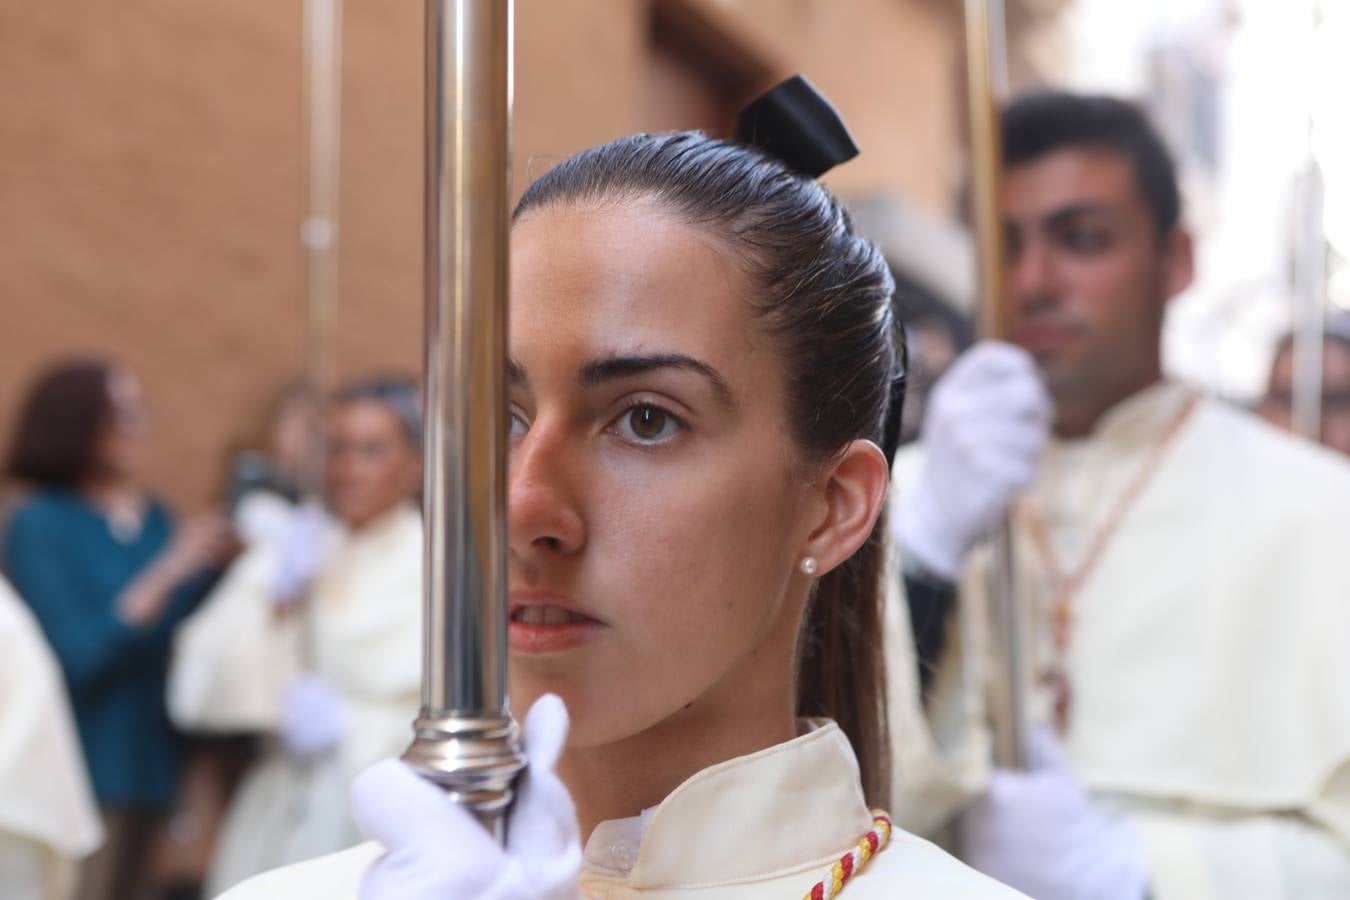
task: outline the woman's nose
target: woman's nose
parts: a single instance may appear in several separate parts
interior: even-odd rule
[[[536,427],[526,434],[513,453],[508,489],[508,525],[510,550],[524,559],[546,555],[566,556],[578,552],[585,545],[586,531],[579,504],[577,479],[571,476],[565,436],[549,433]]]

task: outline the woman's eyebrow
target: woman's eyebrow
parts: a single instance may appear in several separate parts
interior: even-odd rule
[[[523,389],[528,388],[529,384],[528,377],[524,366],[513,358],[509,358],[507,363],[508,367],[508,381],[510,386]]]
[[[579,380],[583,386],[591,386],[665,368],[673,368],[697,373],[707,380],[719,402],[728,409],[735,409],[735,398],[726,381],[714,367],[687,355],[675,353],[665,353],[639,356],[620,356],[586,362],[579,371]]]

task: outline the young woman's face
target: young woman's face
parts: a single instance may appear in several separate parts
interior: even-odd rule
[[[621,740],[678,716],[695,716],[734,702],[739,687],[765,677],[787,678],[805,583],[796,568],[818,507],[787,430],[783,377],[776,354],[750,317],[750,283],[712,237],[675,221],[650,202],[532,211],[513,227],[511,283],[512,434],[509,492],[510,661],[513,704],[521,713],[544,691],[560,693],[572,715],[571,745],[594,746]]]
[[[373,400],[358,400],[341,404],[330,416],[325,474],[327,499],[335,515],[353,530],[363,527],[412,497],[420,484],[421,466],[419,450],[409,438],[398,414],[383,403]]]

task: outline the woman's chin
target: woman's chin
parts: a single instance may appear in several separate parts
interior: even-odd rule
[[[512,710],[517,719],[523,720],[534,703],[545,694],[554,694],[562,700],[568,712],[569,724],[567,744],[568,748],[592,748],[617,742],[632,733],[623,724],[626,719],[615,698],[600,696],[559,679],[546,679],[518,676],[514,668],[511,675],[511,690]]]

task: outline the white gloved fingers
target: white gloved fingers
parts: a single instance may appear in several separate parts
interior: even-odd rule
[[[971,542],[979,537],[979,524],[970,516],[963,516],[956,526],[949,523],[953,516],[943,514],[942,499],[932,497],[933,490],[925,489],[926,483],[922,481],[893,506],[892,521],[894,538],[901,553],[916,560],[933,573],[953,582],[959,577],[962,562]]]
[[[1011,345],[984,343],[967,352],[938,383],[921,434],[925,457],[919,477],[894,507],[893,516],[897,539],[906,553],[932,571],[954,581],[970,548],[993,528],[1018,491],[1032,483],[1048,435],[1052,409],[1030,355]]]
[[[551,770],[544,769],[537,771],[528,771],[518,782],[516,798],[510,814],[508,833],[508,848],[513,854],[537,857],[565,852],[572,847],[579,849],[579,831],[572,798],[559,778]]]
[[[1048,427],[1053,416],[1053,404],[1038,376],[993,381],[975,388],[963,390],[947,398],[933,421],[945,428],[968,428],[985,421],[1028,421]]]
[[[438,867],[448,871],[486,870],[485,879],[478,889],[487,884],[501,866],[491,864],[492,860],[504,857],[501,848],[469,811],[448,798],[441,788],[422,778],[401,760],[390,758],[374,764],[358,775],[351,787],[352,810],[358,826],[367,837],[380,843],[394,856],[417,856],[431,849]]]
[[[296,677],[286,687],[279,733],[283,744],[293,756],[308,757],[326,751],[339,743],[346,731],[346,707],[341,695],[321,676],[311,673]]]
[[[306,673],[296,677],[287,685],[284,705],[286,713],[299,722],[309,719],[320,719],[328,723],[343,718],[344,703],[341,696],[324,677],[313,673]]]
[[[528,768],[518,782],[516,800],[512,810],[508,832],[508,845],[512,853],[528,854],[535,858],[559,855],[567,856],[573,848],[579,854],[579,830],[572,798],[554,770],[565,744],[569,721],[565,706],[558,696],[547,694],[538,699],[526,717],[523,731],[525,750],[529,760]]]
[[[1035,375],[1037,371],[1034,359],[1023,349],[1013,344],[997,341],[980,341],[961,355],[940,380],[959,385],[968,386],[999,382],[1008,379]]]
[[[565,705],[559,696],[549,693],[539,697],[526,715],[523,725],[523,740],[532,764],[553,771],[565,746],[570,722]]]
[[[577,825],[570,795],[553,771],[566,740],[568,721],[565,708],[557,697],[547,695],[534,705],[524,722],[524,743],[532,764],[519,781],[517,798],[507,825],[507,847],[501,848],[472,816],[398,760],[385,760],[362,773],[351,787],[354,816],[365,834],[384,845],[388,852],[373,864],[362,881],[361,900],[449,900],[456,897],[477,900],[574,900],[579,894],[581,855]]]
[[[304,541],[320,532],[327,518],[321,503],[312,499],[303,501],[295,512],[288,533],[298,540]]]
[[[995,770],[984,795],[961,817],[961,828],[966,860],[978,869],[1040,900],[1142,900],[1148,889],[1148,860],[1131,822],[1104,814],[1064,766],[1063,756],[1050,730],[1044,729],[1030,736],[1029,754],[1044,767],[1025,772]]]
[[[313,698],[313,702],[322,702],[329,698],[335,697],[336,693],[326,678],[316,673],[309,672],[298,675],[287,684],[287,694],[303,703]]]
[[[1025,415],[1044,417],[1051,406],[1050,398],[1030,357],[1018,348],[995,344],[982,344],[966,352],[933,387],[926,413],[925,427],[961,420],[973,411],[983,415],[1014,417]]]
[[[1017,812],[1032,812],[1026,801],[1034,798],[1038,785],[1033,775],[1019,771],[1000,769],[996,769],[991,776],[981,801],[985,810],[999,816],[1007,815],[1008,811]]]
[[[960,452],[964,458],[972,462],[980,462],[993,458],[1023,461],[1033,465],[1038,462],[1046,442],[1047,431],[1039,424],[1023,421],[990,421],[971,428],[959,437]],[[944,461],[934,460],[933,465],[942,465]]]
[[[970,464],[968,477],[979,480],[982,486],[983,503],[976,503],[976,497],[972,495],[967,502],[974,504],[975,508],[992,507],[995,513],[1004,511],[1011,503],[1017,493],[1026,488],[1034,481],[1039,461],[1034,456],[1003,455],[993,450],[982,451]]]
[[[1072,777],[1069,765],[1061,744],[1054,731],[1048,726],[1040,723],[1031,729],[1027,738],[1027,754],[1029,763],[1034,771],[1043,772],[1060,773]]]
[[[272,591],[275,598],[283,605],[293,602],[321,568],[324,554],[324,538],[328,518],[322,507],[314,501],[308,501],[293,514],[280,542],[277,568],[273,578]]]
[[[321,506],[313,500],[304,502],[293,515],[282,544],[282,548],[284,555],[307,567],[311,564],[311,560],[319,555],[320,545],[327,520],[326,514]]]

